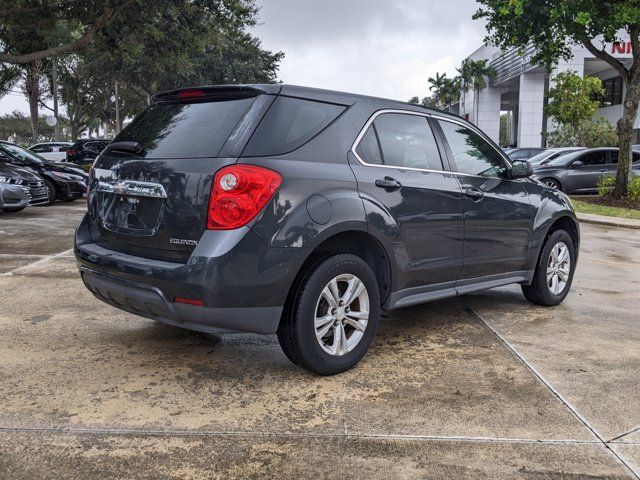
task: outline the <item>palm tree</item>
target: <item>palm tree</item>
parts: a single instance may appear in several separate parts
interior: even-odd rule
[[[487,86],[487,79],[493,79],[497,76],[497,72],[494,67],[490,66],[487,59],[483,59],[476,61],[471,61],[472,80],[471,84],[474,90],[474,121],[477,125],[478,120],[479,100],[479,92]]]
[[[448,79],[446,73],[442,74],[441,75],[438,71],[434,77],[429,77],[428,82],[430,85],[429,90],[434,92],[434,96],[438,104],[441,105],[443,104],[443,98],[447,84]]]
[[[462,103],[466,106],[466,94],[471,86],[473,82],[474,73],[474,69],[473,60],[466,59],[462,62],[460,67],[456,69],[458,73],[459,82],[460,88],[463,94],[463,98]]]

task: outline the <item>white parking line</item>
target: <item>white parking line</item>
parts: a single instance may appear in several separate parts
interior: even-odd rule
[[[13,273],[25,268],[32,267],[46,262],[53,259],[64,256],[73,251],[73,249],[69,249],[62,252],[47,256],[36,261],[4,273],[0,274],[0,277],[5,276],[13,276]]]

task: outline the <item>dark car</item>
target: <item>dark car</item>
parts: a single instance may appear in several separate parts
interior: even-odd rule
[[[513,283],[520,284],[527,299],[540,305],[558,305],[570,290],[579,248],[579,227],[568,197],[529,178],[532,169],[527,162],[510,162],[496,145],[473,125],[452,114],[394,101],[288,85],[212,86],[157,94],[152,105],[129,124],[95,162],[90,183],[87,212],[76,233],[75,253],[84,284],[98,299],[124,310],[174,326],[207,332],[238,331],[277,334],[284,352],[295,364],[321,374],[334,374],[352,367],[364,356],[375,334],[380,312]]]
[[[505,152],[511,161],[520,160],[528,160],[533,157],[545,151],[545,148],[535,148],[514,148],[506,149]]]
[[[582,150],[567,154],[543,164],[534,167],[534,176],[547,186],[568,193],[592,193],[597,192],[600,180],[603,176],[616,174],[619,148],[597,148]],[[636,175],[640,174],[640,153],[634,150],[632,174]]]
[[[17,167],[4,161],[5,158],[0,151],[0,210],[7,212],[14,212],[22,210],[30,205],[40,205],[48,202],[47,192],[43,180],[31,170]]]
[[[8,142],[0,141],[0,152],[6,160],[15,165],[29,168],[38,174],[44,181],[48,197],[47,204],[53,204],[56,199],[71,201],[84,197],[87,191],[88,174],[76,166],[65,163],[46,160],[34,153],[17,145]]]
[[[66,160],[71,163],[82,165],[84,164],[93,163],[97,157],[106,147],[110,142],[110,140],[100,139],[79,139],[68,148],[66,154]]]

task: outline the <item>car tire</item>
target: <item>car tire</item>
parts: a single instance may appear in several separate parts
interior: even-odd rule
[[[547,186],[551,188],[555,189],[559,191],[562,191],[562,187],[560,183],[556,179],[550,178],[545,178],[540,181],[543,183]]]
[[[571,237],[565,230],[556,230],[547,239],[540,255],[531,285],[522,285],[523,294],[532,303],[544,306],[554,306],[560,304],[565,298],[570,290],[575,270],[576,262],[575,246]],[[568,268],[562,257],[568,255]]]
[[[53,205],[55,202],[57,193],[56,190],[55,185],[49,180],[44,178],[44,182],[47,189],[48,199],[48,203],[47,201],[46,205]]]
[[[375,335],[379,321],[380,307],[380,295],[377,280],[369,265],[360,257],[349,254],[340,254],[322,258],[305,271],[301,279],[295,286],[277,333],[280,344],[286,356],[295,364],[312,372],[322,375],[333,375],[350,369],[360,361],[367,351]],[[359,294],[349,303],[350,297],[347,293],[352,286]]]

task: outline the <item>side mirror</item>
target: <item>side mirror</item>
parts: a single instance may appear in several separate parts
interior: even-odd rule
[[[584,164],[582,161],[578,160],[576,160],[571,164],[571,168],[576,169],[578,169],[585,165]]]
[[[533,166],[529,161],[525,160],[516,160],[512,162],[511,173],[511,178],[516,179],[521,178],[525,178],[530,177],[533,173]]]

